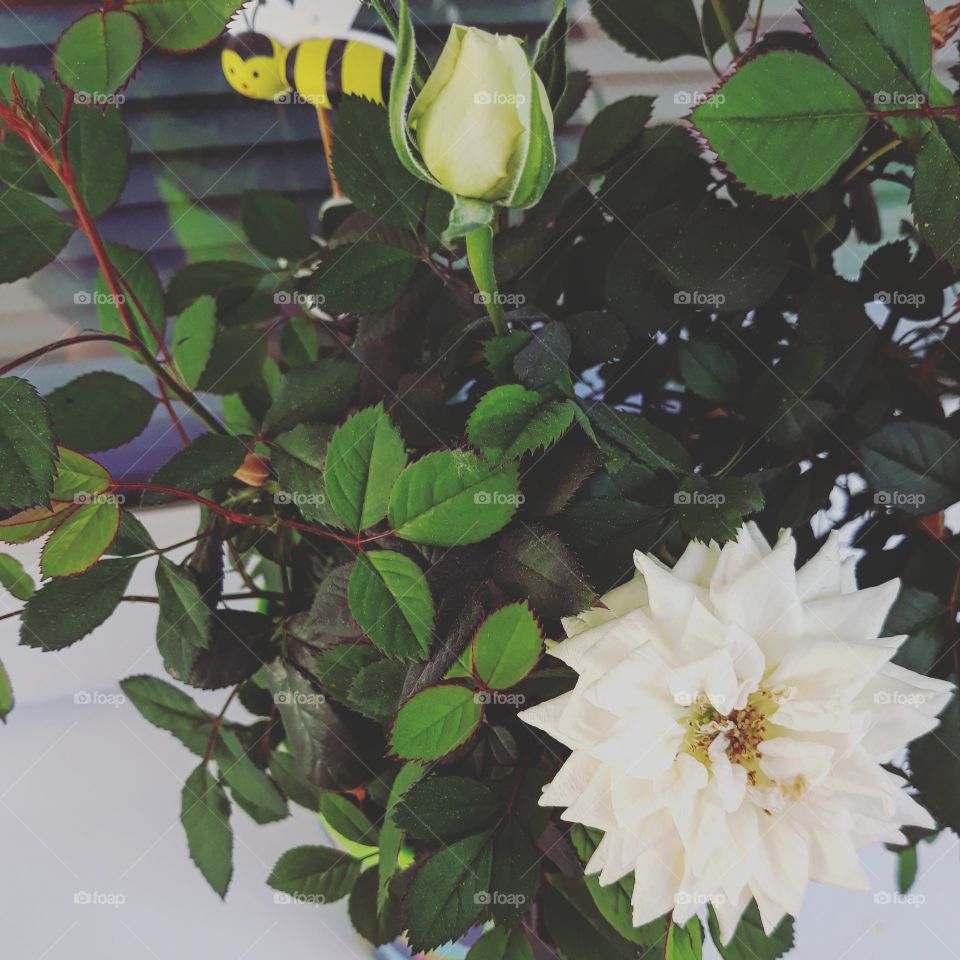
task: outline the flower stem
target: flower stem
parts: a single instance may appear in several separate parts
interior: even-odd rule
[[[723,36],[733,58],[736,59],[741,56],[741,51],[737,42],[735,34],[725,8],[723,0],[712,0],[712,5]]]
[[[475,229],[465,236],[468,261],[482,299],[498,336],[506,335],[508,331],[504,310],[500,301],[493,256],[493,230],[486,225]]]

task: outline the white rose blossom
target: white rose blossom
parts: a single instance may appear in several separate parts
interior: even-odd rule
[[[903,789],[904,781],[880,765],[898,756],[907,743],[933,729],[954,687],[889,663],[905,637],[879,638],[886,615],[898,595],[899,581],[846,593],[837,535],[831,535],[817,556],[797,572],[795,539],[785,532],[773,549],[753,524],[723,547],[692,543],[672,569],[638,551],[636,578],[601,598],[604,605],[563,621],[568,637],[549,651],[580,674],[573,691],[521,713],[526,722],[548,733],[573,751],[541,798],[541,805],[565,807],[562,818],[605,832],[586,869],[605,886],[634,871],[633,921],[638,927],[672,910],[675,923],[685,924],[703,903],[713,903],[726,943],[752,897],[757,901],[765,929],[770,934],[785,914],[797,915],[809,879],[855,889],[870,889],[857,850],[874,842],[904,843],[901,825],[934,826],[931,816]]]

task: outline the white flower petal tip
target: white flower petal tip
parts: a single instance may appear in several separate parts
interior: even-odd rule
[[[557,738],[573,751],[540,800],[543,805],[564,807],[561,817],[605,832],[588,868],[607,885],[634,871],[633,922],[638,927],[671,912],[679,923],[713,904],[724,942],[729,942],[746,908],[755,899],[765,931],[772,932],[786,914],[797,915],[809,880],[855,889],[869,888],[857,852],[870,843],[895,839],[904,825],[932,825],[932,818],[881,765],[931,728],[955,691],[952,684],[920,675],[889,662],[903,638],[881,636],[883,622],[900,589],[897,581],[864,590],[848,590],[839,536],[833,534],[798,572],[795,541],[785,530],[772,547],[751,523],[725,546],[691,544],[672,570],[650,555],[634,553],[637,577],[603,597],[600,605],[564,622],[569,637],[551,651],[579,674],[573,691],[522,713],[524,720]]]

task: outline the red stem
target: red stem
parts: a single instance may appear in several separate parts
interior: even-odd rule
[[[159,393],[159,398],[161,403],[167,411],[172,423],[177,431],[183,445],[188,446],[190,442],[190,438],[183,426],[181,421],[172,404],[165,385],[158,375],[156,381]]]
[[[115,481],[110,484],[110,490],[135,490],[161,493],[200,504],[237,525],[267,527],[275,525],[292,529],[312,535],[333,540],[362,552],[363,545],[381,540],[392,535],[392,530],[366,538],[344,536],[327,530],[283,518],[254,516],[235,512],[198,494],[157,484],[133,482],[121,482]]]

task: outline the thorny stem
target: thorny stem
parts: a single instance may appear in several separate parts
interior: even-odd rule
[[[172,404],[166,386],[158,375],[156,378],[158,389],[160,402],[166,410],[178,434],[183,445],[186,446],[190,444],[190,438],[183,426],[181,421]]]
[[[279,526],[335,541],[361,552],[366,544],[378,541],[393,535],[392,530],[365,538],[344,536],[324,529],[282,518],[241,514],[214,502],[196,493],[156,484],[135,482],[113,481],[108,489],[112,491],[123,490],[134,490],[146,492],[156,492],[197,503],[238,525],[245,526],[268,527]]]
[[[235,697],[239,691],[241,684],[237,684],[232,690],[219,714],[213,721],[208,738],[204,755],[204,763],[209,763],[227,710]]]
[[[127,338],[117,335],[102,333],[97,334],[91,333],[63,339],[45,345],[15,359],[0,367],[0,376],[4,376],[20,366],[46,355],[56,350],[83,343],[100,341],[116,343],[128,347],[134,346]]]

